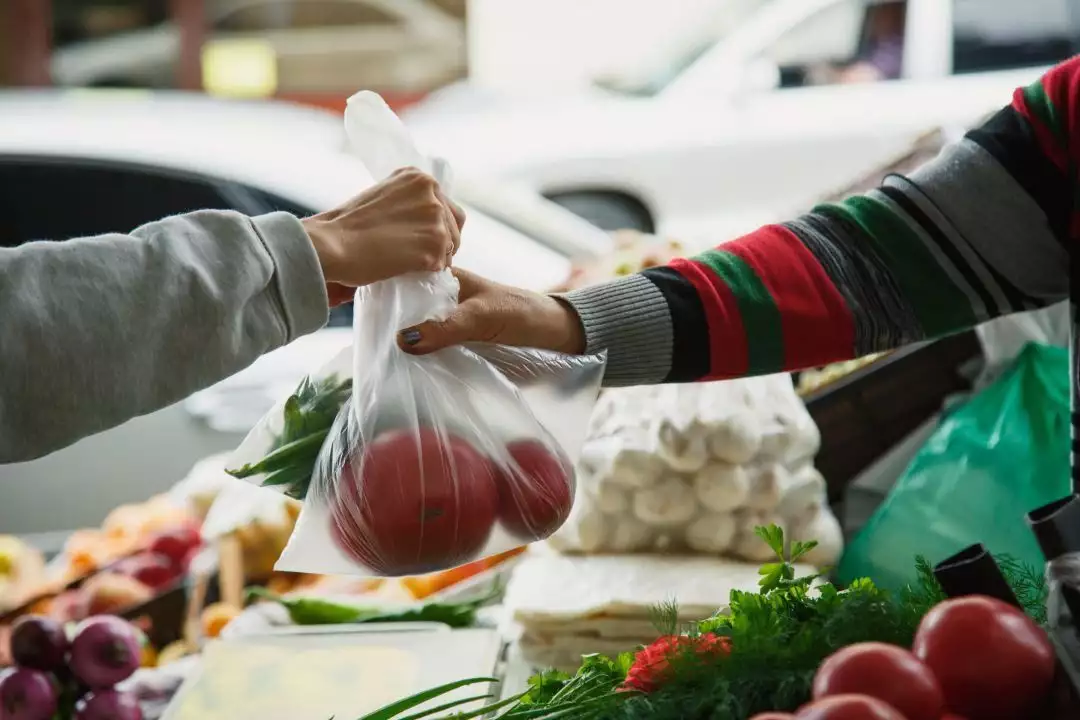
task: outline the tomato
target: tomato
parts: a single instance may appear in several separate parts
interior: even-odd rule
[[[919,624],[912,650],[933,672],[941,685],[948,710],[972,720],[1008,720],[1036,717],[1051,690],[1055,668],[1055,657],[1052,645],[1044,632],[1020,610],[1001,601],[983,596],[969,596],[944,601],[930,610]]]
[[[498,475],[499,501],[498,520],[515,537],[529,541],[541,540],[551,535],[565,522],[571,510],[573,499],[573,483],[570,466],[541,443],[535,440],[521,440],[508,443],[507,450],[521,472],[500,471]]]
[[[163,589],[175,581],[181,575],[181,568],[164,555],[153,552],[143,552],[120,561],[112,568],[113,572],[131,577],[155,591]]]
[[[177,569],[183,568],[185,559],[191,550],[201,545],[201,537],[197,528],[189,526],[177,528],[157,534],[153,539],[149,547],[150,551],[166,557]]]
[[[498,499],[493,469],[489,461],[464,440],[425,428],[389,431],[373,439],[362,455],[343,467],[330,509],[332,535],[341,549],[352,559],[383,576],[419,575],[460,565],[478,558],[494,526]]]
[[[825,660],[818,670],[813,682],[813,698],[818,699],[827,696],[856,693],[877,698],[896,708],[909,720],[939,720],[944,710],[944,701],[941,687],[929,668],[907,650],[897,646],[874,642],[867,642],[844,647]]]
[[[795,715],[796,720],[907,720],[897,709],[878,699],[865,695],[855,694],[844,694],[820,699],[802,707]]]

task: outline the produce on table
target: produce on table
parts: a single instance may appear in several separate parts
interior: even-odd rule
[[[204,608],[200,617],[203,637],[209,639],[219,637],[222,631],[233,619],[240,614],[241,609],[228,603],[215,603]]]
[[[820,432],[793,388],[789,375],[780,375],[686,386],[647,386],[606,391],[600,398],[578,464],[577,494],[573,510],[562,528],[551,537],[550,544],[561,552],[587,554],[664,552],[693,553],[760,562],[769,559],[769,550],[754,536],[753,528],[774,523],[785,525],[794,539],[816,539],[819,543],[806,561],[819,567],[837,561],[843,545],[842,529],[827,504],[825,480],[812,464],[820,444]]]
[[[509,473],[501,469],[496,473],[499,497],[498,518],[507,531],[526,542],[541,540],[551,535],[565,522],[571,511],[574,491],[573,473],[569,463],[554,453],[544,444],[536,440],[527,439],[510,442],[506,448],[517,472]]]
[[[813,702],[801,708],[795,715],[796,720],[908,720],[897,709],[874,697],[856,694],[845,694],[827,697]]]
[[[878,353],[852,360],[844,361],[828,365],[822,368],[805,370],[800,373],[797,389],[800,396],[807,396],[865,367],[870,365],[888,355],[888,353]]]
[[[76,707],[76,720],[142,720],[143,715],[137,699],[129,693],[110,689],[91,691]]]
[[[103,522],[101,529],[86,529],[75,532],[68,539],[62,556],[67,563],[62,572],[61,580],[66,581],[77,579],[131,554],[148,548],[160,533],[171,531],[177,528],[197,527],[198,520],[191,511],[163,495],[154,497],[142,504],[121,506],[112,511]]]
[[[401,584],[407,589],[413,599],[420,600],[475,576],[484,571],[495,567],[524,552],[525,547],[520,547],[453,568],[425,575],[404,577],[400,579]]]
[[[50,677],[44,672],[28,668],[19,668],[4,676],[0,682],[0,716],[5,720],[49,720],[57,710],[57,694]]]
[[[1053,647],[1045,632],[1022,611],[994,598],[979,596],[969,596],[944,601],[933,608],[923,617],[914,640],[913,651],[933,672],[940,682],[948,709],[972,720],[1012,720],[1016,718],[1037,717],[1049,694],[1055,673],[1055,656]]]
[[[395,609],[382,606],[378,607],[355,606],[317,598],[303,597],[281,597],[258,587],[248,588],[248,598],[278,602],[287,610],[292,621],[299,625],[319,625],[353,623],[415,622],[433,622],[442,623],[452,628],[464,628],[474,626],[478,609],[491,602],[502,593],[502,589],[497,587],[490,593],[472,600],[451,603],[429,602],[418,606]]]
[[[58,622],[50,618],[37,616],[26,616],[17,620],[12,628],[10,639],[12,660],[20,667],[46,671],[55,671],[64,665],[69,643],[63,626]]]
[[[202,543],[198,528],[192,525],[184,525],[158,534],[154,537],[149,546],[149,552],[168,561],[178,572],[184,568],[189,554],[200,547]]]
[[[72,608],[83,616],[69,619],[80,620],[84,617],[114,613],[145,602],[152,598],[154,594],[150,588],[134,578],[111,572],[105,572],[94,576],[82,585],[77,592],[81,597],[81,604]]]
[[[0,720],[141,720],[142,714],[133,695],[114,689],[114,685],[130,677],[139,664],[141,653],[139,632],[130,624],[114,616],[101,616],[88,619],[77,627],[71,640],[56,621],[43,617],[23,617],[12,629],[12,653],[17,667],[0,671]]]
[[[0,535],[0,613],[22,605],[45,580],[46,568],[43,554],[38,550],[17,537],[9,535]]]
[[[612,251],[604,256],[574,263],[567,281],[554,290],[561,292],[572,290],[635,273],[647,268],[665,264],[671,260],[686,255],[687,249],[679,240],[662,238],[630,230],[623,230],[611,234],[613,245]]]
[[[813,698],[819,699],[835,695],[860,694],[874,697],[899,710],[907,720],[940,720],[945,706],[941,687],[930,669],[909,651],[900,647],[883,643],[868,642],[851,645],[839,650],[824,661],[815,675],[813,686]]]
[[[466,563],[479,556],[494,526],[498,501],[493,465],[467,441],[427,427],[383,432],[365,447],[362,454],[343,466],[330,501],[331,530],[336,543],[351,559],[384,577],[419,574]]]
[[[183,575],[183,567],[179,563],[175,563],[165,556],[155,552],[149,551],[125,558],[109,568],[108,572],[127,576],[141,583],[154,592],[164,590]]]
[[[86,620],[78,626],[71,643],[70,666],[76,677],[87,686],[95,689],[108,688],[130,676],[140,666],[141,652],[138,633],[128,622],[114,616],[98,616]]]
[[[680,641],[687,649],[648,693],[623,687],[641,652],[608,657],[601,655],[585,656],[575,674],[548,671],[532,677],[525,693],[500,702],[499,720],[553,720],[572,717],[576,720],[745,720],[759,714],[795,717],[909,719],[877,698],[864,695],[857,702],[840,695],[812,700],[812,681],[820,665],[832,654],[855,643],[878,642],[911,648],[923,617],[946,599],[928,563],[919,557],[916,562],[918,583],[893,596],[864,578],[842,591],[814,576],[797,577],[794,562],[813,550],[813,542],[786,542],[781,530],[775,526],[757,528],[758,535],[776,553],[776,559],[761,568],[760,592],[733,591],[727,612],[692,624],[682,635],[723,637],[731,644],[729,653],[693,653],[697,640]],[[1028,615],[1041,612],[1046,586],[1039,572],[1025,569],[1020,573],[1002,561],[1002,570]],[[402,700],[360,720],[399,720],[447,690],[445,686]],[[663,634],[679,634],[678,607],[667,605],[655,608],[656,627]],[[978,650],[954,654],[954,661],[974,669],[985,667],[987,642]],[[1033,720],[1047,716],[1039,711],[1022,710],[1008,720]],[[489,682],[479,677],[458,682],[454,687]],[[991,679],[982,690],[989,698],[998,692]],[[1032,626],[1017,622],[1021,637],[1026,637]],[[1041,664],[1042,652],[1036,652],[1036,665]],[[938,675],[948,699],[947,683]],[[965,720],[983,720],[976,716],[964,715]],[[1049,689],[1044,690],[1043,702],[1049,700]],[[1046,641],[1030,639],[1037,646]]]

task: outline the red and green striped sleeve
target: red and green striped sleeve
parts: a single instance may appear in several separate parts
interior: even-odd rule
[[[567,295],[585,326],[589,350],[608,350],[608,385],[693,381],[779,372],[826,364],[953,333],[1002,314],[1046,306],[1069,297],[1069,262],[1080,236],[1080,57],[1049,71],[1039,82],[1017,91],[1011,105],[908,177],[893,175],[871,192],[817,208],[792,222],[768,226],[697,256]]]

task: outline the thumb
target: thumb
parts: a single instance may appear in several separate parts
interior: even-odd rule
[[[477,339],[475,331],[476,324],[475,319],[467,308],[458,307],[447,319],[440,321],[427,321],[401,331],[398,336],[399,345],[407,354],[424,355],[448,347]]]

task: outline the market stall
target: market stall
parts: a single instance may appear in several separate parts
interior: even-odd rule
[[[388,282],[357,296],[355,346],[334,349],[258,422],[236,452],[201,460],[169,493],[112,511],[99,528],[76,532],[50,563],[14,539],[0,539],[0,667],[0,718],[14,720],[350,717],[365,720],[495,717],[517,720],[548,718],[994,720],[1077,717],[1080,647],[1073,613],[1080,612],[1080,504],[1057,479],[1062,452],[1047,453],[1023,496],[983,491],[984,520],[1012,512],[1007,546],[982,523],[946,538],[928,559],[885,537],[893,573],[833,574],[853,565],[830,499],[837,482],[824,458],[871,442],[841,432],[821,407],[893,386],[893,409],[902,405],[904,373],[949,357],[937,377],[952,378],[969,354],[935,343],[834,371],[828,384],[800,388],[788,374],[691,385],[599,390],[605,360],[495,347],[451,348],[422,360],[401,353],[385,332],[452,307],[456,290],[448,273]],[[1060,348],[1023,349],[951,419],[990,418],[978,430],[1009,418],[1014,459],[1043,446],[1015,429],[1041,427],[1068,409],[1058,396]],[[346,127],[380,150],[362,154],[376,178],[420,157],[383,103],[362,95]],[[662,264],[683,250],[674,240],[622,235],[612,256],[576,269],[567,287]],[[956,482],[934,483],[929,501],[917,475],[905,485],[919,510],[902,518],[906,530],[940,541],[966,499]],[[909,392],[903,420],[923,420],[940,405],[944,379],[927,392]],[[913,162],[938,136],[898,162]],[[1039,505],[1021,519],[1015,503]],[[888,527],[888,507],[872,523]]]

